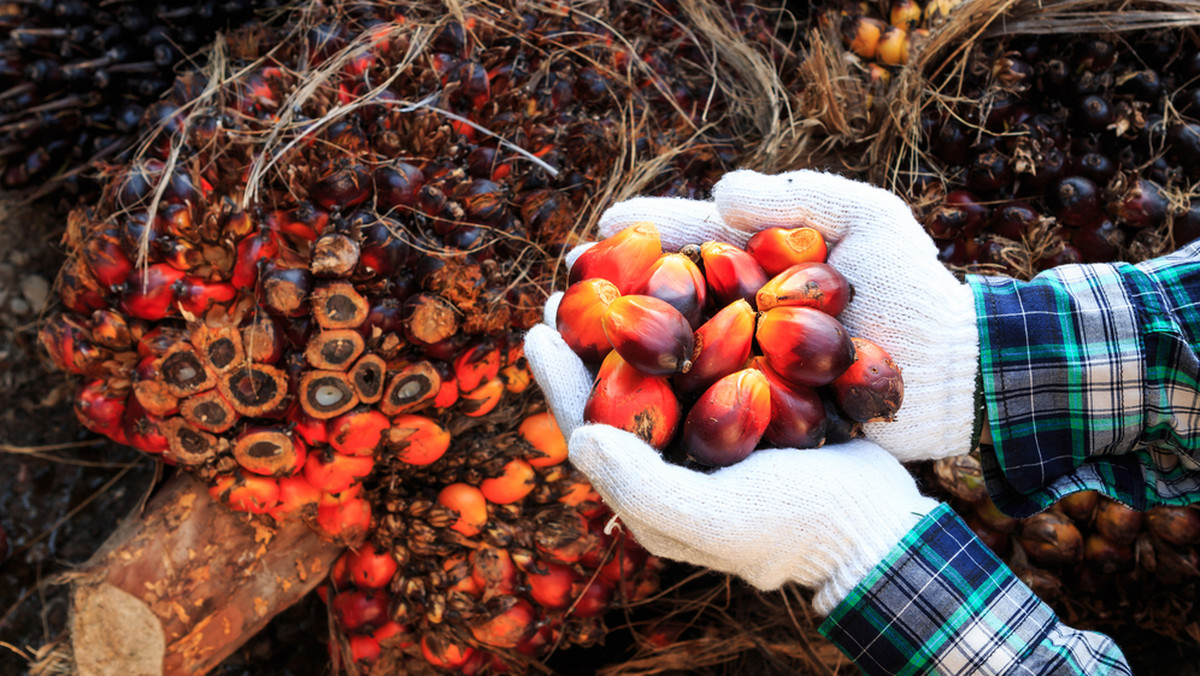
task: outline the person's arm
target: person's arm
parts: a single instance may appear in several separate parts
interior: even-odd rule
[[[993,443],[982,455],[988,491],[1001,511],[1020,518],[1041,510],[1074,491],[1093,489],[1141,511],[1157,504],[1188,504],[1200,500],[1200,366],[1196,351],[1200,343],[1200,243],[1194,243],[1173,254],[1139,264],[1070,265],[1050,270],[1025,283],[1008,278],[970,277],[980,332],[981,382]]]
[[[1131,674],[1122,652],[1107,635],[1070,628],[989,550],[947,505],[941,505],[922,519],[829,615],[819,629],[867,674],[1093,674]]]

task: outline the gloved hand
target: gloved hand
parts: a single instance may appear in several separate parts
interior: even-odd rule
[[[979,340],[973,294],[937,261],[937,249],[900,198],[884,190],[834,175],[806,170],[771,176],[743,170],[727,174],[715,185],[711,202],[666,198],[640,197],[614,205],[601,216],[599,237],[607,237],[636,222],[651,221],[659,228],[665,250],[713,239],[743,246],[752,234],[765,227],[813,227],[822,233],[830,247],[829,262],[854,285],[855,296],[839,318],[852,333],[882,345],[902,369],[905,388],[903,403],[893,422],[865,424],[865,435],[903,462],[965,454],[973,448],[974,398],[979,355]],[[547,305],[547,319],[553,327],[557,299]]]

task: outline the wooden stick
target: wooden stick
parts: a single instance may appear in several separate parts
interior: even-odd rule
[[[271,618],[300,599],[324,579],[342,548],[322,540],[298,519],[276,527],[269,519],[237,513],[212,500],[205,485],[182,473],[167,482],[143,514],[132,514],[78,573],[71,573],[72,599],[71,644],[78,674],[141,674],[186,675],[207,673],[268,623]]]

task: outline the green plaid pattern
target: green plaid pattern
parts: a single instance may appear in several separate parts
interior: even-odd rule
[[[1131,673],[1119,648],[1105,635],[1068,628],[970,530],[951,508],[943,504],[925,516],[865,579],[837,606],[819,629],[867,674],[1081,674],[1098,675]]]
[[[1001,510],[1018,518],[1041,511],[1069,493],[1091,488],[1140,510],[1159,504],[1190,504],[1200,497],[1200,369],[1196,351],[1200,329],[1200,241],[1167,256],[1139,264],[1067,265],[1042,273],[1029,282],[993,277],[967,277],[975,293],[979,328],[983,390],[994,446],[983,453],[985,475],[991,496]]]

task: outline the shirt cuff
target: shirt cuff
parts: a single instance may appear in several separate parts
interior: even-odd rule
[[[1128,673],[1122,654],[1107,636],[1063,627],[1054,613],[997,558],[947,505],[941,505],[922,519],[833,611],[818,629],[868,674],[1065,673]]]

